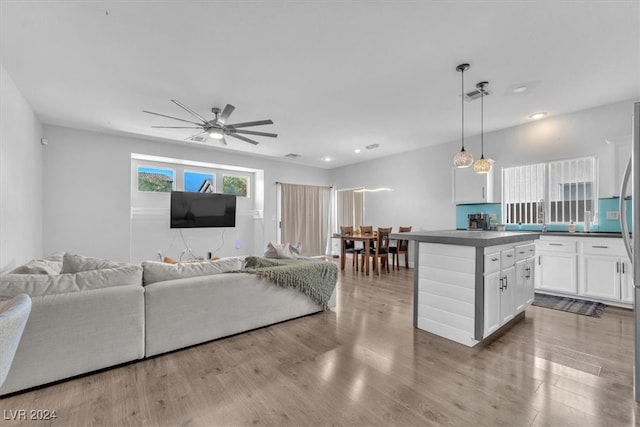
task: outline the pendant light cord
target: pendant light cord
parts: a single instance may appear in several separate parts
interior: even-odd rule
[[[484,118],[484,105],[483,101],[484,97],[484,86],[482,86],[480,90],[481,92],[481,158],[484,158],[483,149],[483,138],[484,132],[483,128]]]
[[[461,114],[462,118],[461,135],[462,147],[462,151],[464,151],[464,68],[462,68],[461,71]]]

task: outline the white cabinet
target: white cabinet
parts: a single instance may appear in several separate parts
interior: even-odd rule
[[[339,257],[341,253],[341,246],[340,248],[341,242],[341,238],[337,237],[332,237],[331,240],[331,251],[330,255],[335,258],[335,257]]]
[[[490,203],[495,202],[493,183],[494,179],[493,172],[496,169],[493,166],[489,173],[485,174],[476,174],[472,166],[465,168],[453,168],[453,200],[455,204],[474,203]]]
[[[554,236],[543,236],[540,240],[536,242],[536,259],[535,288],[537,289],[566,294],[577,294],[577,262],[576,243],[574,239]]]
[[[483,336],[486,338],[505,324],[514,318],[517,313],[516,309],[519,304],[517,300],[518,293],[523,297],[524,293],[519,291],[515,265],[516,255],[516,250],[512,246],[500,248],[501,250],[495,252],[495,248],[485,248],[484,298],[484,332]]]
[[[528,305],[532,304],[534,297],[534,268],[535,258],[532,253],[529,257],[522,259],[516,261],[515,268],[515,287],[514,296],[515,312],[518,313],[524,311]]]
[[[633,303],[633,290],[632,269],[621,239],[609,238],[593,238],[579,240],[579,296],[608,301],[624,305]]]

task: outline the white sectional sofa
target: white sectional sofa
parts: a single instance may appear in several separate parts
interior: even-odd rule
[[[127,362],[152,356],[321,311],[328,307],[335,307],[335,280],[332,294],[326,303],[318,303],[296,289],[279,286],[265,277],[237,271],[242,265],[243,259],[229,259],[219,263],[169,266],[160,263],[124,264],[67,254],[31,263],[43,270],[31,275],[29,268],[22,268],[21,273],[0,275],[0,299],[6,299],[18,293],[29,293],[32,297],[32,311],[6,381],[0,389],[0,396]]]

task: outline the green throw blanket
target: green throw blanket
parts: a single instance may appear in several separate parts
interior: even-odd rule
[[[268,279],[281,287],[292,287],[309,296],[313,301],[322,306],[325,310],[328,309],[328,302],[336,286],[338,270],[336,264],[312,260],[292,259],[269,259],[260,257],[250,256],[245,259],[245,268],[239,272],[255,274]]]

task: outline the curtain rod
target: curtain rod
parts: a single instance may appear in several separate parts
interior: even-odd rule
[[[291,185],[310,186],[326,188],[328,188],[332,189],[333,187],[334,186],[329,186],[311,185],[301,184],[289,183],[285,182],[275,181],[276,186],[277,185],[286,184]]]

